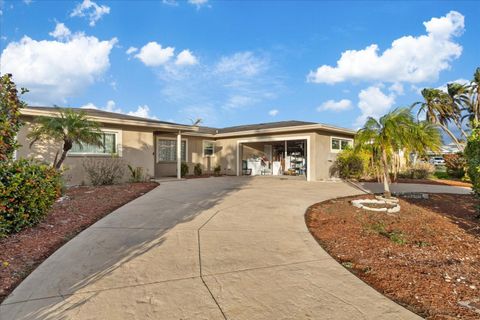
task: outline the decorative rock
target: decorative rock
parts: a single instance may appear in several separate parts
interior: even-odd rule
[[[398,199],[396,198],[385,198],[380,196],[376,196],[376,199],[364,199],[352,200],[351,202],[353,206],[366,210],[379,212],[394,213],[400,212],[400,206],[398,203]],[[365,206],[369,204],[386,205],[394,206],[390,208],[385,207],[381,208],[374,208],[367,206]]]

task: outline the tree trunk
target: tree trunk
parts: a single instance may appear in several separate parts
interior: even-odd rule
[[[460,151],[463,151],[464,148],[463,147],[453,133],[449,130],[447,126],[440,124],[439,124],[446,133],[450,136],[453,141],[457,146]]]
[[[68,151],[72,148],[73,144],[74,143],[68,140],[65,140],[64,143],[63,147],[63,151],[59,160],[54,163],[54,167],[58,170],[60,169],[63,163],[66,158]]]
[[[384,194],[384,197],[387,198],[391,197],[391,192],[389,186],[389,178],[388,161],[386,152],[383,148],[382,152],[382,156],[383,174]]]

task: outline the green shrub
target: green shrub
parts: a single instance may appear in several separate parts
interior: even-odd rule
[[[427,162],[419,161],[409,167],[403,174],[402,172],[402,177],[405,177],[413,179],[425,179],[429,177],[435,173],[435,166]]]
[[[216,176],[220,176],[221,172],[221,167],[222,166],[218,165],[214,167],[214,175]]]
[[[456,154],[452,154],[444,155],[445,164],[446,168],[446,172],[452,177],[455,178],[460,179],[464,177],[465,173],[466,160],[462,153],[458,153]]]
[[[366,170],[368,166],[368,158],[363,152],[359,151],[355,152],[353,149],[348,149],[343,151],[338,154],[336,159],[330,170],[331,175],[339,176],[341,179],[352,178],[358,179],[365,175]]]
[[[480,124],[477,123],[476,128],[472,132],[468,140],[467,145],[465,149],[465,155],[468,169],[467,170],[468,175],[473,186],[472,188],[474,192],[480,201]],[[479,208],[480,212],[480,205]]]
[[[194,169],[194,175],[197,176],[201,176],[202,174],[202,170],[201,165],[202,164],[199,163],[195,164]]]
[[[187,163],[183,162],[181,164],[181,177],[185,177],[188,173],[189,171],[189,167]]]
[[[101,158],[86,158],[83,162],[83,167],[88,175],[91,182],[93,186],[104,185],[111,185],[116,183],[123,177],[125,170],[125,164],[123,160],[117,156],[111,156],[113,157]]]
[[[143,168],[141,167],[135,167],[135,168],[128,164],[127,166],[129,170],[130,174],[130,181],[133,182],[141,182],[145,181],[145,177]]]
[[[61,176],[59,172],[50,166],[31,160],[22,159],[18,161],[0,163],[0,238],[10,233],[19,231],[23,228],[34,225],[40,221],[47,215],[48,211],[61,192]]]
[[[436,171],[434,174],[434,176],[438,179],[450,179],[450,177],[448,173],[440,171]]]

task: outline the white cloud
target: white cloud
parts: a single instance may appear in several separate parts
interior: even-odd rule
[[[463,85],[469,84],[470,82],[471,81],[466,79],[461,78],[457,79],[446,83],[436,88],[445,92],[447,92],[447,85],[450,83],[457,83]]]
[[[90,102],[80,107],[80,108],[87,109],[93,109],[110,112],[125,114],[138,117],[153,119],[157,119],[156,117],[150,114],[150,109],[148,105],[142,105],[138,106],[136,110],[134,111],[123,112],[122,108],[117,107],[115,101],[111,100],[108,100],[105,106],[106,107],[100,107]]]
[[[174,6],[178,6],[178,2],[175,0],[162,0],[162,3],[166,5]]]
[[[174,48],[170,47],[162,48],[162,46],[156,42],[150,42],[141,48],[139,53],[134,56],[142,61],[146,66],[154,67],[162,65],[169,61],[174,55]]]
[[[257,98],[249,96],[237,94],[236,95],[230,96],[226,102],[223,107],[225,109],[237,109],[245,107],[253,104],[257,102],[258,100]]]
[[[338,101],[330,100],[329,100],[323,103],[317,109],[317,111],[333,111],[337,112],[346,110],[351,109],[352,105],[351,101],[347,99],[343,99]]]
[[[31,0],[23,0],[23,4],[24,3],[27,5],[31,4],[33,1]]]
[[[188,4],[189,3],[196,6],[198,10],[201,6],[208,4],[208,0],[188,0]]]
[[[269,111],[268,114],[273,117],[277,115],[278,115],[279,111],[278,109],[273,109]]]
[[[77,5],[71,13],[69,17],[83,17],[87,16],[89,20],[89,24],[91,27],[95,26],[96,22],[102,18],[105,15],[110,13],[110,7],[104,5],[100,5],[90,0],[83,0],[83,2]]]
[[[440,72],[450,67],[450,62],[461,55],[462,47],[454,42],[453,38],[461,35],[464,30],[464,16],[456,11],[451,11],[446,15],[440,18],[434,18],[424,23],[427,34],[419,36],[405,36],[393,41],[391,47],[380,54],[378,44],[373,44],[362,50],[348,50],[342,53],[335,67],[323,65],[316,70],[310,72],[307,78],[309,82],[333,84],[349,80],[358,81],[407,82],[414,83],[437,80]]]
[[[0,58],[0,72],[5,73],[13,73],[15,82],[21,87],[25,87],[31,91],[25,97],[30,103],[59,104],[65,103],[67,98],[78,94],[89,85],[101,78],[110,65],[109,56],[112,49],[117,40],[116,38],[109,40],[102,41],[92,36],[86,36],[82,34],[75,34],[66,42],[44,40],[38,41],[25,36],[19,42],[10,42],[3,51]]]
[[[358,106],[362,114],[355,120],[355,125],[362,126],[368,117],[378,118],[387,112],[388,112],[395,102],[395,94],[385,95],[378,86],[372,86],[360,91],[359,96],[358,94],[359,100]]]
[[[138,48],[134,47],[130,46],[132,47],[130,47],[126,50],[126,54],[129,55],[130,55],[138,51]]]
[[[64,40],[68,39],[71,35],[71,31],[66,27],[64,23],[56,23],[56,26],[54,30],[48,34],[59,40]]]
[[[144,118],[157,119],[156,117],[151,115],[150,113],[150,109],[148,105],[142,105],[144,106],[139,106],[138,105],[137,110],[128,112],[127,114],[133,116],[141,117]]]
[[[196,57],[192,54],[190,50],[184,50],[178,54],[175,63],[177,65],[194,65],[198,63],[198,61]]]
[[[395,83],[394,83],[389,87],[389,91],[393,92],[398,95],[403,95],[404,93],[404,88],[402,84],[397,82]]]
[[[237,74],[242,76],[251,77],[255,76],[259,73],[264,71],[267,65],[267,61],[254,55],[252,52],[249,51],[245,52],[239,52],[234,54],[230,56],[226,56],[222,57],[215,67],[215,71],[219,73],[224,73]]]

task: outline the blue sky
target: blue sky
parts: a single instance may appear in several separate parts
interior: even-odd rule
[[[13,73],[15,82],[31,90],[24,98],[31,104],[97,108],[184,123],[200,116],[206,125],[223,127],[232,125],[294,119],[327,123],[350,128],[358,128],[368,116],[378,116],[396,106],[407,106],[420,99],[419,90],[424,87],[442,87],[446,82],[468,80],[479,65],[480,3],[473,1],[340,2],[312,1],[210,1],[201,0],[179,1],[170,0],[130,1],[1,1],[0,71]]]

